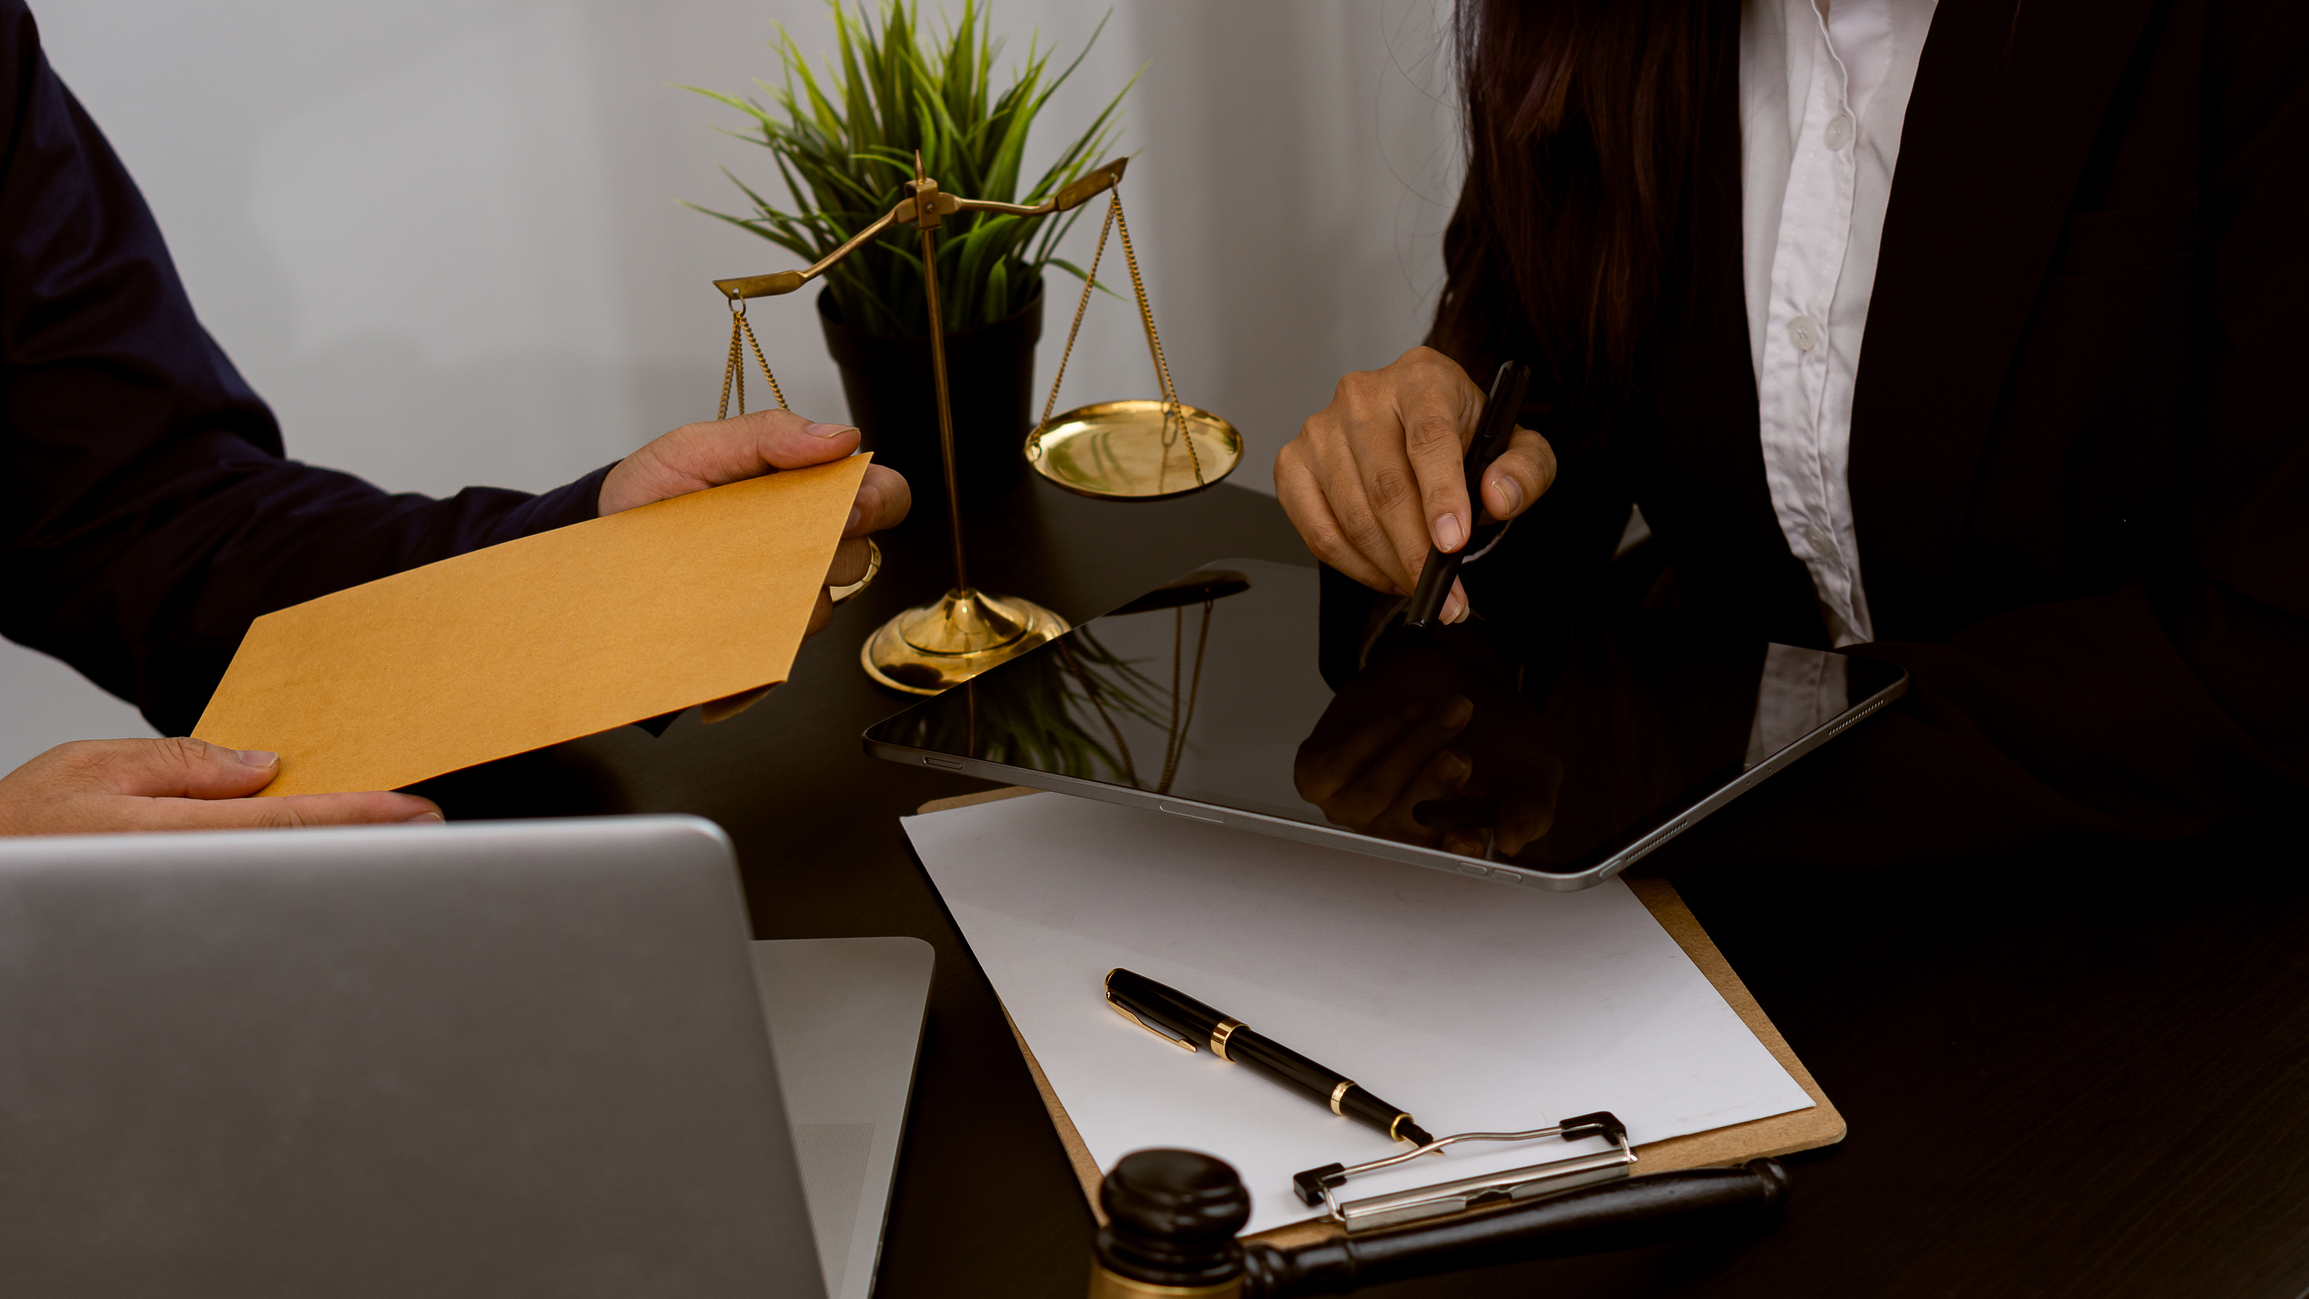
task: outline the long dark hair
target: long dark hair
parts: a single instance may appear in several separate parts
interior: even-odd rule
[[[1554,383],[1542,400],[1571,414],[1608,406],[1635,382],[1652,313],[1681,238],[1713,46],[1737,20],[1736,7],[1707,0],[1459,0],[1454,27],[1468,145],[1466,182],[1444,243],[1447,278],[1429,342],[1484,378],[1503,350],[1523,351]]]

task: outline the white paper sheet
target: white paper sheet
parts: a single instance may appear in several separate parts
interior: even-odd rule
[[[1532,1129],[1596,1109],[1616,1112],[1638,1144],[1809,1107],[1813,1104],[1621,881],[1570,894],[1526,890],[1061,795],[1041,794],[904,819],[903,824],[945,901],[1100,1168],[1137,1148],[1184,1145],[1233,1162],[1253,1194],[1252,1230],[1312,1216],[1290,1191],[1293,1173],[1335,1161],[1351,1164],[1405,1148],[1249,1070],[1165,1045],[1106,1006],[1101,980],[1118,965],[1167,983],[1332,1068],[1409,1112],[1433,1133]],[[1397,1168],[1349,1193],[1373,1193],[1559,1157],[1579,1147],[1464,1147]]]

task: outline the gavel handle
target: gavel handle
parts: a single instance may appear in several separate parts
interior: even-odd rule
[[[1735,1169],[1696,1169],[1640,1177],[1578,1190],[1526,1205],[1463,1219],[1363,1233],[1288,1250],[1257,1242],[1246,1245],[1244,1299],[1297,1299],[1302,1296],[1347,1294],[1360,1288],[1440,1273],[1513,1262],[1639,1247],[1738,1225],[1760,1223],[1776,1212],[1788,1195],[1789,1175],[1777,1160],[1760,1158]]]

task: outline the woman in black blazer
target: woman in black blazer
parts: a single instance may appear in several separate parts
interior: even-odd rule
[[[1715,821],[1681,847],[1685,859],[1899,864],[2017,851],[2063,840],[2189,837],[2309,790],[2309,8],[2263,0],[1939,0],[1914,69],[1850,408],[1847,493],[1874,636],[1850,651],[1901,663],[1914,677],[1906,702]],[[1656,596],[1713,625],[1792,644],[1830,644],[1812,574],[1790,549],[1767,482],[1743,271],[1740,3],[1466,0],[1460,17],[1470,139],[1469,179],[1446,239],[1447,284],[1430,341],[1382,371],[1350,376],[1277,461],[1278,492],[1309,546],[1332,568],[1371,587],[1408,589],[1431,541],[1454,550],[1466,534],[1458,451],[1482,396],[1471,381],[1509,355],[1534,361],[1542,377],[1514,448],[1484,482],[1488,510],[1521,520],[1466,576],[1452,613],[1556,599],[1609,562],[1634,502],[1670,569]]]

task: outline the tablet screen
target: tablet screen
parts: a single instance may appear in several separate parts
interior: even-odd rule
[[[1693,639],[1654,615],[1559,620],[1517,631],[1478,619],[1430,631],[1388,625],[1385,608],[1323,624],[1317,569],[1247,559],[1219,560],[867,731],[868,749],[880,756],[1179,811],[1222,809],[1341,835],[1345,846],[1408,848],[1561,876],[1606,864],[1731,788],[1753,783],[1870,701],[1880,704],[1902,680],[1889,666],[1796,647]]]

